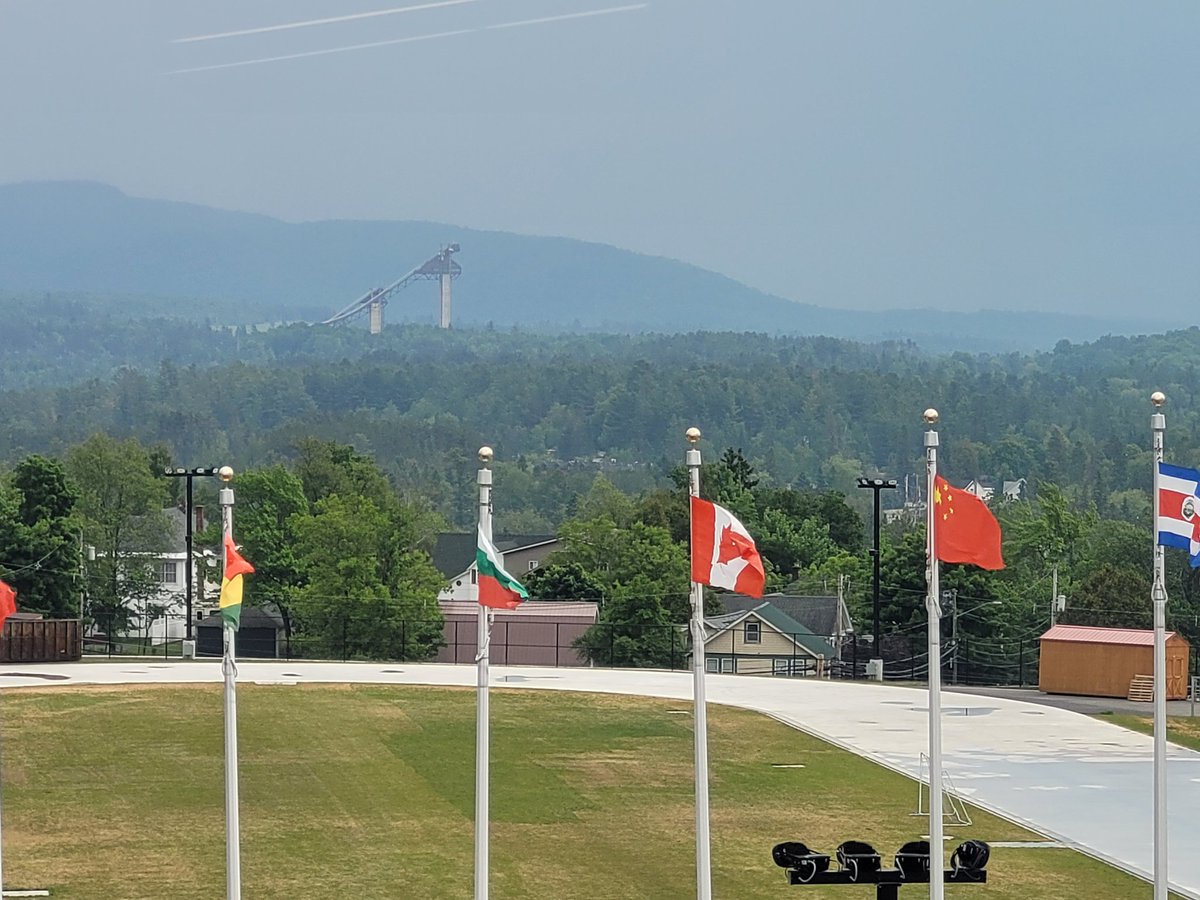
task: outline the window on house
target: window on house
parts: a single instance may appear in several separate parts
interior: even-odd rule
[[[532,572],[540,566],[540,561],[535,559],[528,561],[528,571]]]
[[[178,565],[176,561],[168,561],[164,560],[159,562],[158,579],[160,584],[176,584],[178,581]]]
[[[706,659],[706,671],[713,673],[719,673],[719,659],[711,657]]]
[[[761,643],[761,624],[757,621],[746,621],[744,628],[744,642],[748,644],[756,644]]]
[[[721,659],[721,671],[724,673],[733,673],[735,669],[734,664],[735,660],[731,657]]]
[[[790,660],[777,658],[773,660],[773,671],[775,675],[786,675],[790,674]]]

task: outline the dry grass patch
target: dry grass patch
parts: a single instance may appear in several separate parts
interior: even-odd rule
[[[1200,717],[1170,716],[1168,720],[1168,740],[1181,746],[1200,751]],[[1104,721],[1119,725],[1128,729],[1149,735],[1153,735],[1153,716],[1103,713],[1095,717]]]

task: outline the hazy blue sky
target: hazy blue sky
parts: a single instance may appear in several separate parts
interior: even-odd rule
[[[838,307],[1038,308],[1114,315],[1157,308],[1176,321],[1196,321],[1200,265],[1200,5],[1194,2],[801,0],[291,0],[0,0],[0,182],[84,177],[114,184],[131,193],[262,212],[286,218],[408,218],[595,240],[693,262],[787,297]],[[175,39],[402,7],[425,9],[185,43]],[[243,66],[176,73],[187,69],[407,39],[423,39]]]

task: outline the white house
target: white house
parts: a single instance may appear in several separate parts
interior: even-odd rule
[[[146,554],[159,583],[158,597],[139,603],[139,608],[133,608],[134,626],[139,634],[148,637],[151,643],[156,644],[183,639],[186,634],[187,557],[186,548],[186,513],[178,508],[170,508],[163,511],[168,521],[168,538],[165,550]],[[210,550],[199,550],[193,541],[193,619],[198,621],[216,608],[220,585],[205,578],[205,573],[219,569],[216,554]],[[194,509],[194,533],[205,528],[204,508],[197,505]]]
[[[995,491],[992,485],[981,479],[972,479],[962,490],[971,493],[986,503],[990,501],[994,495]]]
[[[764,599],[755,606],[704,619],[705,649],[705,666],[707,672],[733,674],[766,674],[788,676],[824,675],[826,663],[836,658],[836,650],[827,640],[817,635]]]
[[[1021,499],[1027,485],[1026,479],[1022,478],[1012,480],[1005,480],[1002,484],[1002,494],[1005,501],[1015,501]]]
[[[1004,503],[1022,499],[1027,483],[1025,478],[1018,478],[1014,480],[1003,480],[1001,488],[1001,499]],[[991,502],[996,492],[994,487],[988,480],[976,478],[970,481],[963,489],[978,497],[986,503]]]
[[[439,601],[470,601],[475,599],[471,590],[478,576],[475,559],[477,537],[474,532],[465,534],[453,533],[441,533],[437,537],[432,557],[434,565],[448,580],[438,597]],[[552,535],[501,535],[493,536],[493,544],[502,555],[504,568],[518,580],[540,566],[547,556],[559,547],[558,539]]]

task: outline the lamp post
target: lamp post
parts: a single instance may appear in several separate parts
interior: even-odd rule
[[[185,499],[185,550],[186,554],[185,567],[186,578],[185,595],[185,640],[189,641],[193,639],[193,534],[194,525],[193,510],[193,478],[198,477],[210,477],[217,476],[219,471],[218,467],[203,467],[195,468],[171,467],[165,469],[163,473],[166,477],[175,477],[184,478],[186,482]]]
[[[874,655],[878,658],[882,658],[880,642],[880,492],[884,489],[895,489],[898,482],[894,479],[867,478],[859,477],[856,485],[861,489],[871,489],[873,493],[873,544],[871,552],[873,559],[873,641]]]

